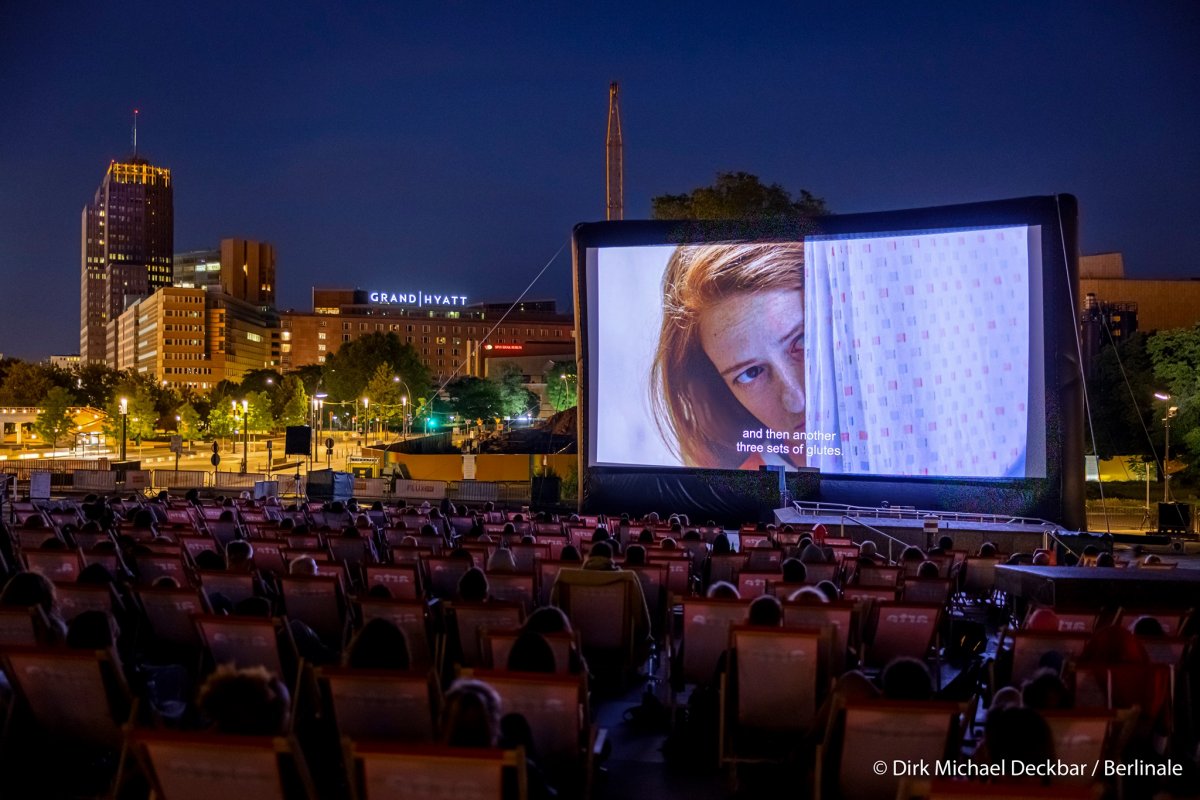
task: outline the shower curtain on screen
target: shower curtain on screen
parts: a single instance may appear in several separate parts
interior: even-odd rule
[[[1024,476],[1028,424],[1030,324],[1028,229],[1022,226],[981,230],[844,238],[809,238],[805,246],[806,304],[806,425],[814,452],[807,462],[826,473],[920,476],[995,477]]]

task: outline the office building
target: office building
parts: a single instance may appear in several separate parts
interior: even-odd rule
[[[172,282],[173,226],[173,188],[170,170],[136,157],[127,162],[111,162],[92,201],[82,211],[80,355],[83,363],[106,362],[115,349],[107,341],[107,334],[128,303],[137,298],[148,296]]]
[[[1134,321],[1133,329],[1147,332],[1177,328],[1191,328],[1200,322],[1200,280],[1192,279],[1161,280],[1155,279],[1132,279],[1125,277],[1122,253],[1106,253],[1092,256],[1082,256],[1079,261],[1079,295],[1084,312],[1095,308],[1108,309],[1117,314],[1117,328],[1125,327],[1125,336],[1133,331],[1127,329],[1130,321]]]
[[[274,247],[268,243],[236,238],[222,239],[218,248],[180,253],[174,256],[173,285],[184,288],[217,288],[228,294],[265,310],[274,308],[276,287],[276,255]]]
[[[219,288],[221,284],[221,269],[220,248],[176,253],[173,258],[173,285],[182,288]]]

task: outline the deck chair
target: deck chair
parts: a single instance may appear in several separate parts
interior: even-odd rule
[[[24,608],[0,608],[0,647],[6,647],[10,645],[31,647],[43,643],[48,629],[44,613],[37,607]]]
[[[860,566],[857,571],[859,587],[868,588],[888,588],[895,589],[899,584],[901,573],[901,567],[885,566]]]
[[[317,795],[299,748],[291,738],[166,731],[138,730],[130,735],[130,745],[153,790],[152,796],[160,800],[212,800],[216,798],[255,798],[259,800],[294,800],[298,797],[315,799]]]
[[[1175,636],[1179,635],[1191,614],[1191,610],[1169,609],[1140,609],[1123,607],[1118,610],[1114,623],[1131,630],[1139,618],[1145,616],[1154,617],[1162,626],[1166,636]]]
[[[149,586],[160,577],[171,577],[181,586],[187,586],[191,584],[191,579],[187,572],[182,555],[145,555],[136,557],[135,562],[138,577],[137,584],[143,586]]]
[[[901,599],[906,602],[945,605],[950,595],[951,581],[945,578],[933,578],[925,579],[914,577],[906,577],[903,581],[901,595]]]
[[[735,582],[737,574],[745,567],[746,556],[738,553],[730,553],[726,554],[711,554],[708,560],[708,585],[720,581]]]
[[[574,562],[564,562],[560,560],[539,560],[537,564],[538,586],[538,606],[549,605],[551,592],[560,570],[565,569],[578,569],[580,565]]]
[[[481,634],[481,657],[483,668],[494,670],[506,670],[509,654],[521,630],[516,628],[504,630],[490,629]],[[550,646],[555,655],[556,674],[571,674],[572,650],[578,648],[578,640],[576,634],[563,631],[540,634]]]
[[[586,779],[590,776],[592,761],[592,748],[596,741],[597,731],[588,718],[585,682],[578,676],[500,671],[462,670],[462,676],[481,680],[492,686],[501,698],[500,714],[521,713],[528,722],[539,761],[551,771],[571,772]]]
[[[622,565],[622,569],[633,573],[638,576],[651,618],[652,631],[656,639],[660,639],[666,629],[669,612],[667,583],[668,579],[668,565],[660,563],[640,565]]]
[[[1011,670],[1005,681],[1005,675],[1000,675],[997,686],[1010,685],[1018,686],[1033,675],[1041,665],[1046,654],[1058,653],[1060,664],[1076,657],[1083,649],[1090,637],[1091,633],[1066,633],[1017,630],[1002,634],[998,649],[1003,649],[1006,641],[1010,643],[1011,661]]]
[[[288,574],[288,566],[283,557],[284,546],[279,541],[258,539],[253,541],[254,553],[253,562],[256,569],[265,574],[283,575]]]
[[[362,624],[374,618],[383,618],[393,623],[404,633],[408,643],[411,668],[421,670],[430,669],[434,663],[434,649],[431,645],[427,605],[423,602],[418,600],[380,599],[362,597],[358,602],[359,612]]]
[[[82,558],[79,550],[66,550],[50,551],[29,550],[21,552],[21,556],[25,563],[28,570],[32,572],[37,572],[53,582],[72,583],[77,579],[82,567]]]
[[[669,598],[679,598],[691,595],[692,559],[686,551],[662,551],[651,549],[647,554],[649,564],[663,564],[667,566],[667,588]]]
[[[728,645],[731,625],[744,623],[747,619],[750,602],[746,600],[724,600],[701,598],[686,598],[682,605],[682,657],[681,662],[684,683],[706,683],[712,680],[720,655]]]
[[[911,657],[925,662],[937,636],[943,609],[941,605],[900,602],[877,604],[874,623],[865,652],[865,662],[867,666],[881,668],[895,657]]]
[[[218,616],[198,614],[192,617],[202,642],[211,656],[214,665],[231,664],[238,668],[262,666],[293,686],[293,669],[298,661],[288,628],[280,619]],[[282,647],[279,642],[281,634],[287,644]]]
[[[842,599],[870,604],[895,601],[898,592],[896,588],[852,586],[845,587]]]
[[[514,603],[520,605],[525,614],[531,612],[536,606],[536,576],[531,573],[526,574],[516,573],[489,573],[487,576],[490,596],[498,601]]]
[[[621,570],[614,571],[562,569],[551,591],[551,601],[565,612],[579,634],[585,658],[598,672],[609,668],[611,677],[626,678],[635,672],[645,655],[651,637],[651,621],[639,578],[632,573]]]
[[[372,670],[326,667],[314,672],[327,711],[332,714],[338,733],[355,741],[378,740],[432,743],[435,739],[439,700],[437,681],[430,671]]]
[[[977,600],[989,600],[994,592],[995,582],[995,567],[1002,562],[999,557],[981,557],[967,556],[963,563],[961,575],[961,589],[966,598]]]
[[[839,565],[836,563],[805,563],[806,571],[805,584],[814,585],[825,580],[832,582],[836,584],[839,582]]]
[[[463,558],[444,556],[431,556],[423,559],[429,579],[428,592],[431,596],[446,600],[451,600],[457,597],[457,589],[458,583],[463,574],[471,567],[471,563]]]
[[[253,575],[249,573],[237,573],[218,571],[198,571],[201,588],[211,604],[214,595],[219,594],[235,606],[242,601],[255,596]]]
[[[1055,746],[1055,755],[1060,761],[1070,764],[1093,764],[1106,755],[1110,733],[1117,716],[1111,711],[1078,709],[1066,711],[1040,711],[1050,728]],[[1087,782],[1092,780],[1090,776],[1082,779]],[[1071,782],[1072,778],[1066,777],[1067,782]]]
[[[72,743],[115,750],[122,747],[122,726],[131,720],[135,711],[135,703],[120,671],[103,651],[88,651],[58,648],[22,647],[5,647],[0,657],[0,664],[23,705],[29,712],[34,727],[57,743]]]
[[[377,585],[387,588],[394,599],[417,600],[423,597],[421,586],[419,565],[415,564],[394,564],[392,565],[368,565],[365,570],[365,585],[368,590]]]
[[[352,778],[352,795],[355,800],[449,800],[454,797],[469,800],[527,800],[525,756],[518,750],[457,748],[442,746],[401,746],[375,742],[347,742],[345,756]],[[516,786],[515,794],[505,793],[506,784]],[[506,774],[512,775],[511,783],[505,779]]]
[[[1051,608],[1058,620],[1058,631],[1065,633],[1090,633],[1094,631],[1100,616],[1099,612],[1095,610],[1072,610]],[[1038,607],[1030,604],[1022,624],[1023,629],[1026,625],[1029,618]]]
[[[193,620],[193,615],[209,613],[210,609],[205,597],[199,590],[190,588],[152,588],[146,587],[137,591],[136,596],[149,627],[150,643],[162,643],[171,647],[192,650],[199,648],[201,642]]]
[[[533,573],[536,569],[537,562],[541,560],[551,560],[551,546],[547,541],[528,544],[515,544],[510,547],[518,572],[527,573]]]
[[[818,747],[816,759],[815,796],[819,798],[839,797],[856,800],[892,800],[897,794],[900,778],[888,772],[878,776],[872,766],[884,753],[889,762],[894,759],[930,763],[956,754],[960,735],[960,707],[954,703],[930,702],[895,702],[879,701],[868,703],[847,703],[839,712],[825,743]]]
[[[478,667],[482,663],[480,643],[480,636],[492,629],[502,630],[520,627],[524,619],[523,607],[519,604],[498,602],[474,603],[457,602],[446,604],[447,615],[453,622],[447,626],[449,641],[443,640],[439,662],[444,663],[446,659],[453,659],[455,663],[469,667]]]
[[[720,765],[736,767],[739,762],[781,761],[793,756],[801,743],[800,739],[811,727],[829,684],[829,653],[833,631],[828,628],[770,628],[736,625],[730,631],[731,658],[721,680],[721,693],[718,756]]]
[[[340,576],[310,576],[290,575],[279,578],[279,582],[284,608],[289,619],[299,620],[309,626],[327,644],[340,651],[346,637],[348,623]]]
[[[858,649],[860,635],[858,613],[858,607],[852,602],[841,601],[822,604],[801,604],[787,601],[783,605],[783,624],[785,628],[797,627],[802,628],[829,628],[831,632],[830,664],[831,675],[841,675],[845,670],[848,651],[852,648]]]
[[[738,573],[737,582],[738,593],[742,599],[748,599],[752,600],[758,596],[770,593],[771,584],[777,581],[782,577],[778,570],[769,572],[744,570]]]
[[[89,611],[101,611],[112,615],[119,602],[110,585],[100,585],[69,583],[69,584],[55,584],[55,593],[57,597],[59,610],[63,620],[68,623],[80,614]]]

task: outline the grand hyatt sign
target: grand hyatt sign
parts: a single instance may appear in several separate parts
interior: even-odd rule
[[[421,292],[405,293],[371,291],[368,295],[369,302],[375,304],[397,304],[414,305],[418,307],[433,306],[466,306],[467,296],[436,294]]]

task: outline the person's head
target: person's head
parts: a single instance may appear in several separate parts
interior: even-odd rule
[[[840,599],[840,594],[837,586],[833,581],[827,580],[822,580],[817,583],[815,588],[830,602],[834,602]]]
[[[262,667],[255,667],[238,669],[228,665],[218,667],[206,680],[199,693],[197,703],[202,714],[212,722],[218,732],[230,734],[253,735],[280,735],[286,730],[290,703],[288,690],[280,680]]]
[[[225,546],[227,570],[238,572],[247,572],[253,569],[254,550],[250,542],[245,540],[232,540]]]
[[[1115,567],[1115,560],[1111,553],[1103,552],[1096,557],[1096,567],[1105,568],[1111,568]]]
[[[796,558],[787,558],[782,562],[781,569],[783,582],[788,583],[802,583],[806,580],[807,574],[807,569],[804,563]]]
[[[610,566],[613,556],[613,551],[608,541],[601,541],[593,544],[589,552],[589,556],[588,560],[585,564],[585,569]]]
[[[638,534],[637,543],[644,545],[653,545],[655,540],[653,531],[649,528],[644,528]]]
[[[483,602],[488,598],[489,585],[484,571],[476,567],[471,567],[463,573],[458,582],[458,592],[460,600],[467,602]]]
[[[731,599],[736,600],[740,599],[740,594],[736,586],[726,581],[716,581],[710,585],[706,593],[706,598],[717,599]]]
[[[523,628],[540,634],[548,634],[573,631],[570,622],[564,611],[555,606],[543,606],[534,610],[525,621]]]
[[[723,555],[731,553],[732,547],[729,537],[725,532],[721,532],[714,537],[712,544],[712,554],[717,555]]]
[[[526,629],[515,638],[507,659],[506,668],[511,671],[523,672],[554,673],[557,665],[553,649],[547,640],[539,633]]]
[[[310,576],[318,574],[318,565],[314,558],[306,556],[301,556],[292,560],[289,564],[288,570],[290,575],[306,575]]]
[[[494,747],[499,737],[500,713],[500,698],[492,687],[482,681],[458,679],[446,693],[442,709],[441,732],[442,743],[449,746],[485,748]]]
[[[56,605],[56,596],[53,584],[45,576],[35,572],[20,572],[10,578],[0,593],[0,606],[26,608],[37,606],[47,613],[54,613]]]
[[[925,555],[920,548],[913,546],[907,546],[901,554],[901,561],[906,562],[915,562],[919,564],[925,560]]]
[[[1160,620],[1152,616],[1144,615],[1136,619],[1131,629],[1135,636],[1142,637],[1162,637],[1166,635],[1165,630]]]
[[[78,614],[68,625],[66,640],[67,646],[74,649],[93,650],[106,650],[115,646],[119,633],[115,619],[107,611],[91,610]]]
[[[1021,699],[1024,706],[1040,711],[1049,710],[1065,710],[1071,708],[1072,704],[1071,692],[1056,670],[1049,668],[1041,668],[1021,687]]]
[[[646,551],[643,545],[637,544],[633,544],[626,549],[625,556],[625,564],[632,566],[641,566],[646,564]]]
[[[875,542],[871,540],[866,540],[859,545],[859,555],[862,557],[873,558],[877,553],[877,546]]]
[[[487,572],[504,572],[509,573],[516,572],[517,566],[511,551],[509,549],[501,547],[496,549],[489,558],[486,566]]]
[[[353,668],[407,670],[410,665],[409,647],[405,635],[392,621],[381,618],[373,618],[366,623],[349,644],[344,657],[345,665]]]
[[[995,557],[998,552],[996,545],[989,541],[981,544],[978,553],[978,557]]]
[[[750,604],[748,614],[748,624],[761,627],[779,627],[782,623],[782,607],[778,599],[772,595],[761,595],[753,600]]]
[[[1039,551],[1033,555],[1032,565],[1037,566],[1050,566],[1051,562],[1050,555],[1044,551]]]
[[[194,560],[197,569],[211,571],[220,571],[225,569],[225,560],[213,550],[209,549],[205,549],[195,555]]]
[[[821,605],[829,602],[829,598],[819,588],[812,586],[804,586],[791,593],[788,598],[790,602],[802,605]]]
[[[924,561],[919,566],[917,570],[917,577],[923,579],[935,579],[939,577],[939,569],[937,563],[930,561]]]
[[[889,662],[884,668],[880,677],[881,688],[885,699],[921,701],[933,698],[934,688],[927,666],[916,658],[898,657]]]
[[[937,548],[944,553],[953,549],[953,539],[948,535],[944,535],[939,538]]]
[[[745,459],[732,448],[744,430],[764,428],[791,433],[805,430],[803,260],[802,244],[716,244],[678,247],[663,273],[664,315],[651,377],[651,394],[660,430],[666,440],[674,442],[687,465],[715,468],[737,466]]]
[[[560,560],[564,562],[581,562],[581,557],[577,548],[571,544],[567,544],[562,549],[560,555]]]
[[[1031,708],[1009,706],[989,711],[985,725],[985,737],[986,751],[992,763],[1006,763],[1012,761],[1021,761],[1027,763],[1044,763],[1055,759],[1054,739],[1050,727],[1038,711]]]

